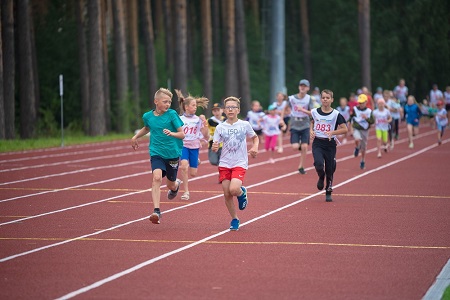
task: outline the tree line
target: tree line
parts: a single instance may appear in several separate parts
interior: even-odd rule
[[[141,127],[141,114],[152,107],[153,93],[161,86],[208,97],[212,102],[218,102],[227,96],[233,95],[242,98],[242,112],[249,110],[252,99],[259,99],[265,106],[272,102],[269,89],[270,76],[271,26],[272,8],[275,0],[23,0],[2,0],[0,6],[0,139],[29,138],[57,134],[61,119],[58,75],[64,74],[64,127],[80,131],[93,136],[116,132],[125,133]],[[379,0],[329,1],[285,0],[285,23],[286,92],[290,94],[297,92],[298,80],[308,78],[313,85],[334,90],[336,96],[347,96],[363,85],[373,89],[379,86],[391,90],[400,78],[405,78],[410,91],[419,99],[424,98],[433,83],[445,86],[450,84],[450,3],[445,0]],[[172,107],[177,108],[176,96]]]

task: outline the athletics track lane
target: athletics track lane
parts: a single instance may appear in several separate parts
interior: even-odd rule
[[[363,177],[335,189],[334,203],[325,203],[321,194],[273,215],[244,226],[236,233],[227,233],[208,242],[171,256],[83,294],[80,298],[149,298],[157,286],[155,298],[229,298],[231,294],[241,298],[268,298],[276,295],[280,298],[353,298],[420,299],[449,257],[449,242],[444,233],[448,231],[448,191],[418,183],[437,174],[445,174],[445,154],[450,152],[446,143],[410,160]],[[8,285],[1,289],[5,296],[54,298],[143,262],[221,231],[228,224],[228,215],[220,197],[207,202],[165,214],[161,225],[155,227],[144,220],[100,235],[91,240],[79,241],[34,253],[2,263]],[[28,248],[54,243],[49,237],[62,238],[101,229],[106,226],[144,216],[150,204],[146,193],[121,202],[109,202],[33,220],[1,227],[1,236],[12,235],[1,243],[17,254],[25,243]],[[316,174],[310,170],[306,176],[292,175],[249,189],[251,203],[248,210],[239,213],[243,222],[315,193]],[[280,176],[297,164],[297,158],[277,163],[278,170],[269,164],[249,170],[248,185],[256,185],[262,180]],[[357,167],[356,159],[348,159],[338,163],[337,184],[363,173]],[[220,186],[214,183],[215,176],[203,181],[193,181],[191,187],[195,189],[196,200],[208,196],[203,191],[213,194],[220,192]],[[393,152],[378,161],[373,152],[367,172],[383,164],[383,160],[390,161],[414,152],[399,144]],[[416,150],[435,141],[433,134],[416,143]],[[338,148],[339,157],[346,157],[352,148],[348,145]],[[179,203],[164,203],[165,210],[185,204],[175,200]],[[24,238],[31,232],[32,240],[13,239],[14,235]],[[92,190],[98,199],[104,197],[100,191]],[[56,200],[45,197],[40,201],[52,203]],[[267,159],[267,154],[261,153],[257,161]],[[125,187],[128,181],[123,181],[118,187]],[[435,160],[436,155],[444,156],[440,161]],[[399,183],[399,178],[411,179]],[[67,219],[76,220],[67,224]]]

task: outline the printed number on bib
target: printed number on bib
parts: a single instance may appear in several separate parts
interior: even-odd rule
[[[185,127],[183,131],[184,131],[185,134],[196,134],[197,132],[197,127]]]
[[[317,131],[326,132],[331,130],[331,125],[329,124],[317,124],[315,128]]]

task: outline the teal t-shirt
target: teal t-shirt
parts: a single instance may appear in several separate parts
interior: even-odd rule
[[[183,122],[174,109],[170,109],[160,116],[154,116],[154,110],[145,113],[142,118],[144,122],[144,125],[150,129],[150,137],[149,150],[150,156],[159,156],[165,159],[177,158],[181,156],[183,144],[183,140],[164,134],[163,129],[168,129],[173,132],[177,132],[178,128],[183,126]]]

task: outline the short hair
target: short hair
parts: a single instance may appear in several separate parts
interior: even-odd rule
[[[238,106],[240,106],[240,101],[237,97],[231,96],[224,99],[224,107],[228,101],[233,101],[237,102]]]
[[[173,95],[168,89],[164,88],[162,88],[162,87],[158,89],[155,94],[154,97],[156,99],[160,98],[160,95],[163,94],[167,95],[168,96],[172,99]]]
[[[332,91],[328,89],[324,89],[321,91],[321,95],[324,93],[328,94],[332,97],[330,98],[334,98],[333,95],[333,91]]]

